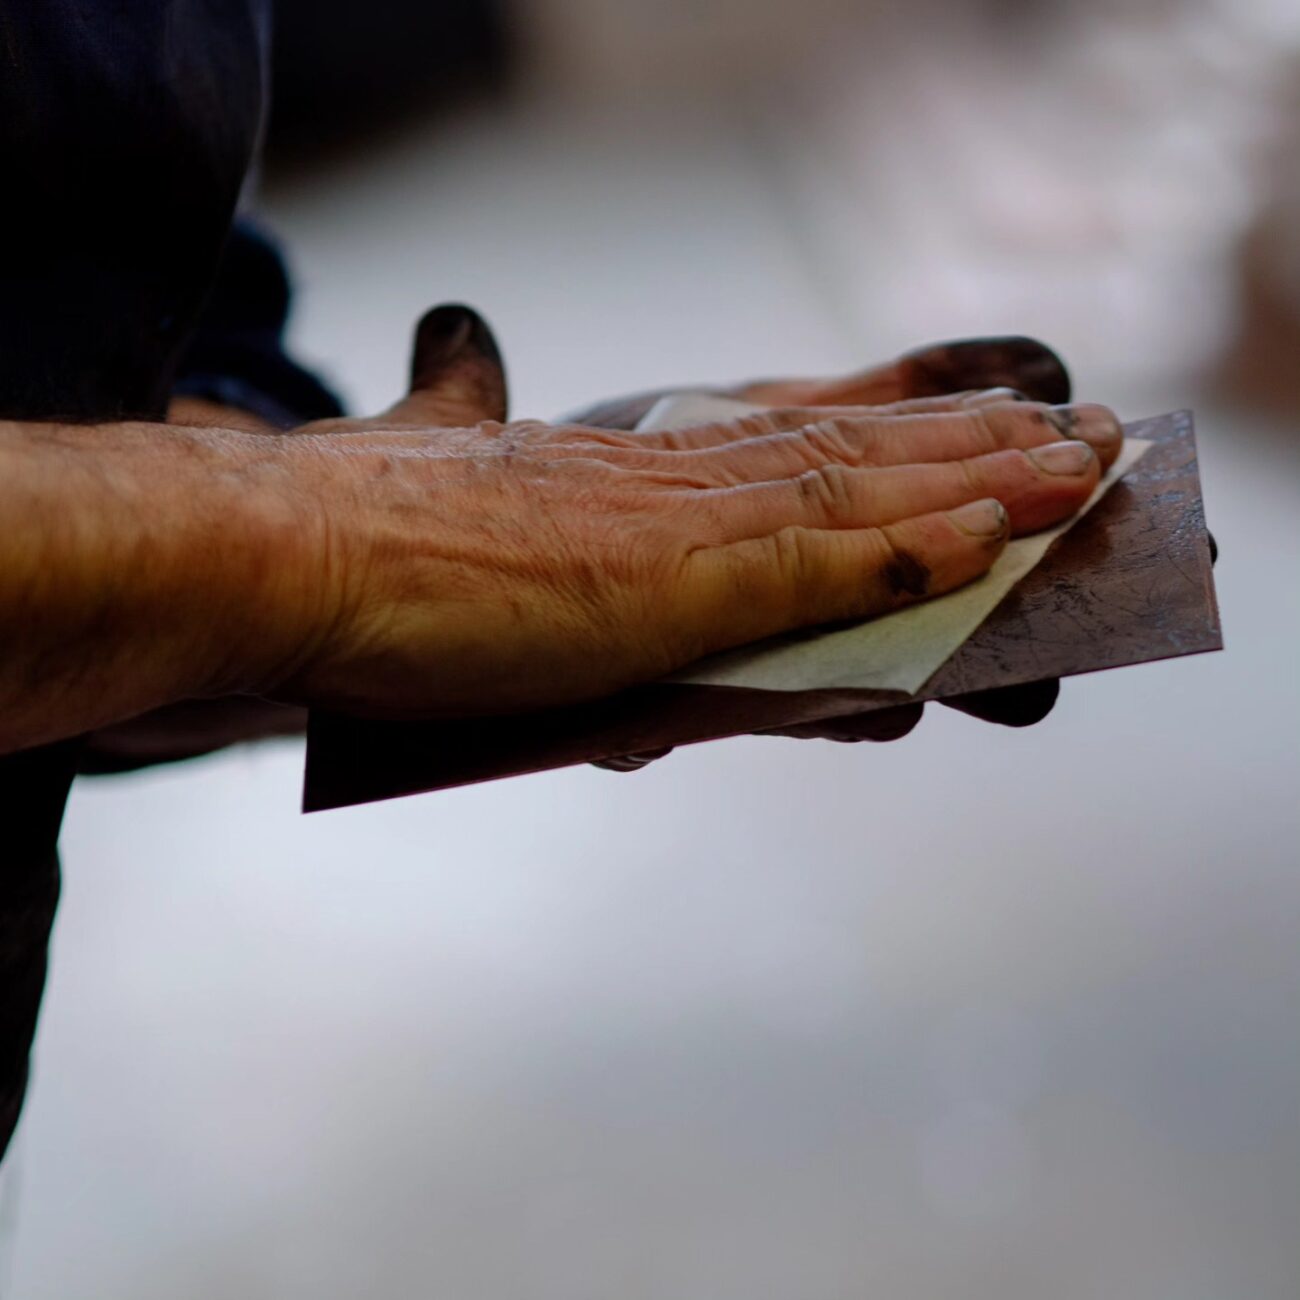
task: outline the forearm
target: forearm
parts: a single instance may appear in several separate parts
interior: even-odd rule
[[[307,568],[320,560],[320,520],[310,501],[295,490],[274,438],[151,424],[67,426],[0,423],[0,753],[83,732],[180,699],[259,689],[302,642]]]

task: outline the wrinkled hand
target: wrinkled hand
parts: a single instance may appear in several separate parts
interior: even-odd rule
[[[1118,425],[1102,407],[1053,410],[1005,391],[904,398],[901,386],[936,371],[908,363],[837,385],[840,396],[877,399],[834,412],[801,406],[826,400],[816,384],[748,386],[737,395],[769,401],[787,394],[802,405],[664,435],[524,421],[506,425],[506,388],[500,358],[487,326],[467,308],[441,308],[426,316],[417,333],[410,394],[379,419],[318,422],[296,430],[280,459],[298,498],[315,499],[322,528],[318,548],[328,559],[318,583],[304,584],[301,618],[285,627],[288,648],[253,687],[284,701],[319,703],[389,716],[438,716],[524,709],[592,697],[665,673],[703,654],[793,627],[870,616],[957,586],[985,571],[1012,531],[1032,531],[1073,513],[1119,448]],[[834,723],[845,737],[907,729],[905,712]]]
[[[1050,404],[1068,403],[1071,387],[1067,369],[1052,350],[1033,339],[1013,336],[942,343],[919,349],[887,364],[827,380],[760,380],[718,392],[723,395],[758,404],[784,406],[886,405],[976,390],[1005,389],[1007,397],[1019,396]],[[917,704],[809,723],[766,733],[803,739],[816,738],[846,742],[897,740],[910,732],[922,718],[923,705]],[[1023,686],[981,692],[944,701],[946,705],[979,718],[1004,725],[1025,726],[1041,720],[1051,710],[1059,692],[1059,682],[1050,680]],[[575,416],[585,422],[632,429],[666,392],[658,391],[602,403]],[[634,770],[667,750],[650,755],[633,755],[599,764],[615,770]]]
[[[419,331],[411,394],[378,421],[328,421],[304,427],[295,439],[295,483],[328,509],[330,576],[294,665],[267,688],[275,696],[383,716],[446,716],[526,710],[597,697],[664,674],[706,654],[794,628],[873,616],[957,587],[984,573],[1012,533],[1039,529],[1076,511],[1121,443],[1118,423],[1103,407],[1055,409],[998,393],[935,398],[883,407],[793,408],[672,432],[640,433],[492,418],[505,407],[499,360],[481,321],[444,310],[427,316]],[[480,422],[443,428],[449,410]]]

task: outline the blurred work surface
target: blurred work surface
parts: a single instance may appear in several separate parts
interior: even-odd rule
[[[761,738],[697,747],[627,777],[581,769],[311,819],[296,814],[302,750],[292,745],[77,789],[65,834],[66,884],[25,1139],[15,1300],[329,1300],[430,1294],[491,1300],[837,1300],[868,1295],[898,1300],[1292,1300],[1300,1290],[1300,1051],[1295,1012],[1300,965],[1296,556],[1300,446],[1293,421],[1253,402],[1289,380],[1281,322],[1260,335],[1254,284],[1282,323],[1297,301],[1295,117],[1287,108],[1300,18],[1293,3],[785,5],[555,0],[509,16],[517,56],[508,96],[393,127],[329,169],[271,176],[267,204],[304,277],[298,333],[362,408],[380,408],[402,384],[411,321],[437,298],[475,302],[501,330],[520,414],[549,414],[620,389],[843,367],[934,337],[1019,331],[1045,336],[1073,361],[1079,392],[1126,415],[1194,405],[1228,651],[1071,681],[1046,723],[1011,733],[938,709],[898,745],[845,747]],[[1270,383],[1218,384],[1242,350]]]

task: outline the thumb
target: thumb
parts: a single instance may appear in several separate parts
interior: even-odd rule
[[[416,327],[411,366],[410,393],[393,406],[388,414],[395,419],[428,425],[469,426],[487,420],[505,421],[507,414],[507,384],[501,355],[491,329],[478,313],[462,304],[445,304],[427,311]]]

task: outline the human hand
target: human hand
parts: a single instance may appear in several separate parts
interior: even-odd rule
[[[1002,389],[1008,398],[1019,396],[1058,405],[1070,400],[1070,380],[1065,366],[1051,349],[1033,339],[1013,336],[941,343],[917,349],[893,361],[832,379],[758,380],[717,393],[756,404],[830,406],[848,404],[879,405],[937,397],[969,390]],[[1051,709],[1059,692],[1059,681],[1049,680],[1029,685],[981,692],[944,701],[948,706],[984,720],[1012,726],[1026,726],[1041,720]],[[843,742],[900,739],[920,722],[924,706],[917,704],[836,718],[763,733],[803,739],[830,739]],[[633,428],[670,389],[600,403],[572,417],[611,427]],[[663,750],[650,755],[631,755],[598,764],[619,771],[634,770],[669,751]]]
[[[274,696],[385,716],[440,716],[517,711],[594,697],[667,672],[705,654],[795,627],[871,616],[953,588],[984,572],[1011,532],[1031,531],[1074,513],[1119,448],[1118,424],[1102,407],[1059,411],[994,393],[927,400],[889,408],[787,409],[665,435],[524,422],[439,427],[451,396],[461,417],[482,412],[495,394],[487,379],[499,362],[479,327],[454,326],[443,310],[427,317],[419,332],[412,393],[382,418],[307,425],[294,440],[298,488],[328,502],[330,569],[326,611],[285,673],[261,687]]]
[[[502,423],[505,393],[500,362],[485,326],[466,310],[440,309],[420,324],[410,394],[377,420],[320,422],[284,437],[232,429],[129,423],[96,427],[0,425],[5,507],[14,521],[0,573],[0,612],[29,632],[0,664],[0,747],[14,749],[88,731],[185,699],[238,693],[397,718],[513,712],[595,697],[665,673],[704,654],[792,628],[871,616],[956,587],[985,571],[1011,534],[1067,517],[1085,499],[1120,439],[1114,417],[1101,408],[1054,409],[991,395],[926,400],[913,406],[785,409],[669,433],[642,434],[533,422]]]

